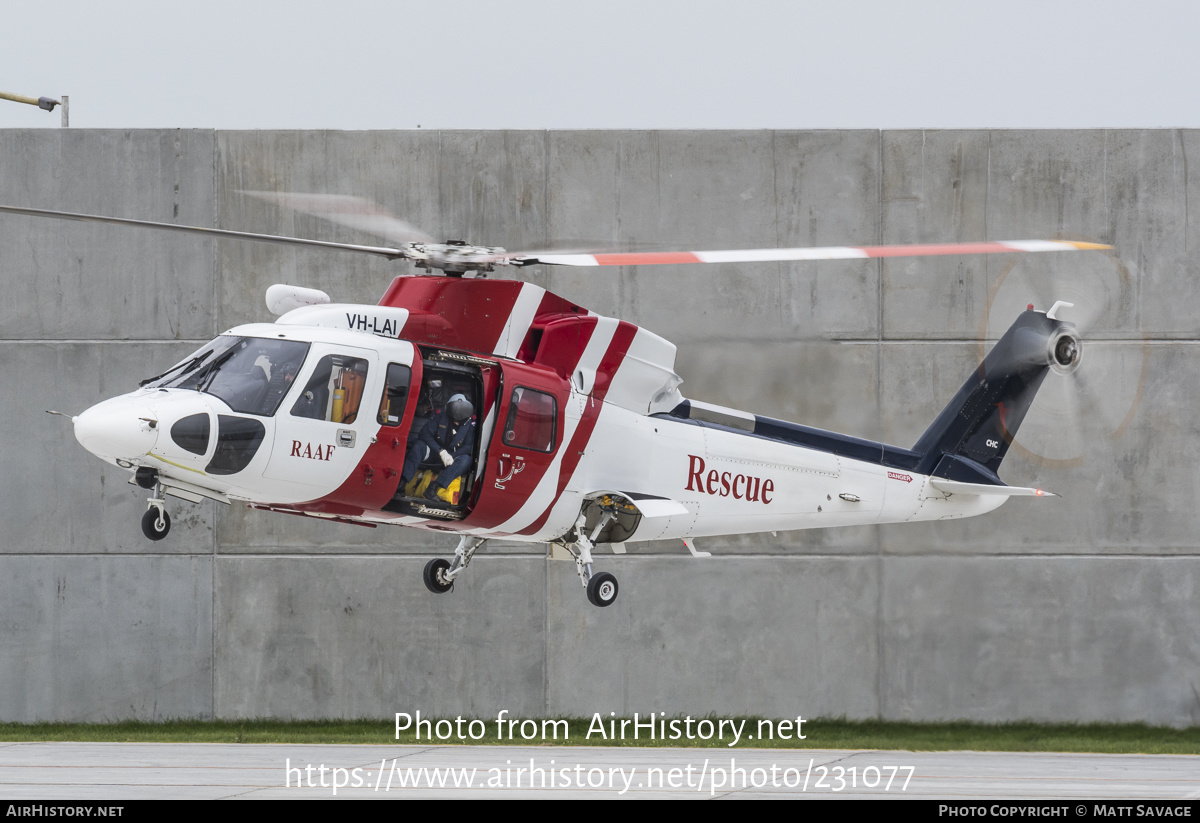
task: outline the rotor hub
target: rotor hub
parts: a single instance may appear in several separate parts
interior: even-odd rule
[[[412,243],[405,246],[406,256],[411,259],[416,267],[428,271],[440,271],[450,275],[460,275],[472,271],[482,273],[491,272],[496,264],[506,264],[506,250],[501,247],[486,247],[470,245],[460,241],[452,241],[444,243]]]

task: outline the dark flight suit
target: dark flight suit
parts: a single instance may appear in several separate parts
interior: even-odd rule
[[[406,484],[414,477],[420,464],[443,450],[447,451],[454,460],[438,474],[434,482],[436,488],[447,488],[454,479],[464,474],[471,465],[476,422],[473,417],[455,425],[450,417],[448,409],[443,409],[428,421],[408,452],[403,469],[401,484]]]

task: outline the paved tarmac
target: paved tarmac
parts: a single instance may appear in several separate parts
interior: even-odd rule
[[[95,743],[0,743],[0,798],[50,800],[357,798],[665,798],[728,799],[847,797],[944,799],[953,801],[1062,799],[1074,805],[1094,801],[1197,799],[1200,795],[1200,756],[1182,756],[830,750],[738,750],[643,748]]]

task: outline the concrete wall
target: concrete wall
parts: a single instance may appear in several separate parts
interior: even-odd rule
[[[694,562],[679,545],[648,545],[599,563],[621,579],[621,598],[603,611],[588,605],[572,568],[510,543],[480,554],[453,593],[436,598],[419,581],[423,562],[453,542],[398,529],[360,529],[207,504],[172,503],[173,531],[161,544],[144,540],[137,525],[146,497],[77,446],[66,421],[41,410],[76,412],[161,370],[226,327],[268,317],[261,296],[276,281],[324,288],[340,301],[374,302],[402,265],[345,255],[10,216],[0,217],[1,430],[5,445],[0,546],[0,720],[387,716],[394,712],[522,716],[601,711],[999,720],[1112,720],[1200,724],[1200,570],[1196,467],[1200,266],[1188,254],[1200,241],[1188,209],[1200,183],[1188,170],[1200,133],[1172,131],[522,132],[279,132],[0,130],[0,202],[357,242],[370,238],[243,197],[243,189],[361,194],[440,236],[524,249],[556,241],[694,248],[1060,237],[1115,243],[1116,253],[526,272],[535,281],[595,310],[632,320],[678,343],[686,396],[910,446],[1020,307],[1074,298],[1088,337],[1081,370],[1049,379],[1001,473],[1009,482],[1061,491],[1063,499],[1015,500],[989,516],[961,522],[743,536],[702,542],[716,557]]]

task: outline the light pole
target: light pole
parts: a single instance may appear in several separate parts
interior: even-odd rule
[[[68,96],[64,95],[61,101],[46,97],[35,98],[6,92],[0,91],[0,99],[32,105],[36,106],[46,111],[53,111],[54,106],[62,105],[62,117],[61,126],[68,127]]]

